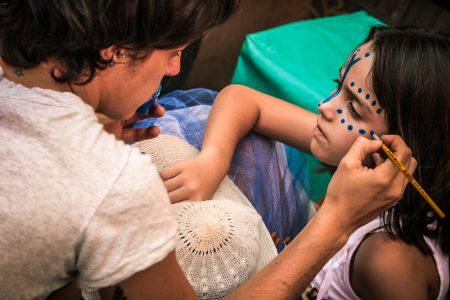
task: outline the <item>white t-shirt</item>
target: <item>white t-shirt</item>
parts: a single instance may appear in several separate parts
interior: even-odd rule
[[[106,133],[98,122],[93,109],[72,93],[63,93],[36,88],[30,89],[7,80],[0,67],[0,287],[1,299],[43,299],[53,291],[63,286],[77,275],[82,289],[97,289],[115,284],[160,261],[176,247],[176,223],[171,211],[168,197],[158,173],[149,156],[141,154],[138,150],[114,139],[112,135]]]

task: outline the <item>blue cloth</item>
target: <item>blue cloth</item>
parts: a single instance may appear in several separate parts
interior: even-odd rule
[[[305,157],[301,155],[286,155],[293,150],[279,143],[256,134],[249,134],[238,146],[234,155],[228,175],[251,202],[260,215],[271,233],[275,232],[282,241],[287,237],[294,238],[305,225],[308,220],[310,209],[310,203],[308,193],[309,188]],[[160,127],[161,133],[179,137],[185,140],[196,148],[201,150],[206,122],[213,102],[218,93],[205,89],[195,89],[186,91],[175,91],[159,98],[158,103],[166,109],[166,114],[163,118],[142,120],[134,123],[133,128],[142,128],[154,125]],[[277,250],[281,250],[285,246],[282,242]]]
[[[159,97],[162,89],[162,86],[160,85],[157,91],[152,95],[151,99],[138,108],[136,112],[138,114],[149,114],[154,104],[157,103]]]

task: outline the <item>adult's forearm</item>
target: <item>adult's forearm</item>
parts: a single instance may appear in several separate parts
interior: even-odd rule
[[[325,212],[323,213],[319,211],[317,214],[292,242],[267,266],[230,295],[229,299],[297,299],[324,265],[346,242],[349,235],[349,231],[334,224],[333,219]]]
[[[364,166],[363,162],[366,157],[378,151],[381,146],[381,142],[359,137],[339,165],[328,187],[327,194],[323,203],[317,214],[283,252],[261,271],[233,293],[232,298],[284,299],[297,298],[323,266],[346,242],[352,232],[377,216],[384,210],[392,206],[399,201],[407,184],[402,173],[388,160],[378,165],[373,169]],[[417,164],[415,159],[411,155],[411,151],[399,136],[383,136],[383,142],[390,146],[399,160],[406,163],[409,172],[413,172]]]

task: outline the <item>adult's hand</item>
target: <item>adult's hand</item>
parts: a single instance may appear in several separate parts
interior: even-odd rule
[[[406,178],[392,162],[388,159],[381,161],[377,159],[377,164],[375,168],[368,168],[363,165],[364,159],[373,154],[380,151],[381,145],[381,141],[369,140],[363,137],[359,137],[355,142],[347,154],[341,161],[328,187],[326,197],[321,209],[327,209],[330,216],[334,218],[335,226],[343,226],[344,231],[352,232],[352,231],[368,222],[385,210],[395,205],[401,198],[408,182]],[[397,157],[405,166],[411,174],[414,172],[418,162],[412,157],[411,151],[405,143],[399,136],[393,135],[387,135],[382,137],[383,142],[392,150]]]
[[[360,136],[346,155],[341,161],[329,185],[325,199],[318,212],[293,241],[273,260],[269,264],[230,295],[228,299],[293,299],[298,298],[298,292],[304,290],[327,261],[347,242],[350,235],[354,230],[371,220],[384,210],[394,205],[400,200],[407,183],[403,175],[390,160],[378,161],[375,168],[364,167],[363,161],[368,157],[378,152],[382,146],[381,141],[369,140]],[[414,172],[417,163],[411,155],[411,151],[399,136],[383,136],[382,140],[406,166],[409,172]]]
[[[141,128],[137,129],[133,128],[128,128],[126,127],[139,120],[155,117],[160,117],[164,115],[165,111],[163,107],[159,104],[155,104],[152,108],[149,114],[135,114],[130,118],[126,120],[118,120],[112,119],[103,114],[97,113],[98,118],[100,123],[103,124],[106,131],[112,134],[114,134],[117,139],[122,140],[127,143],[132,143],[156,137],[160,134],[160,130],[157,126],[153,126],[146,128]]]

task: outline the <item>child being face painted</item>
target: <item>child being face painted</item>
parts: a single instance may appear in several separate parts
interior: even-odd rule
[[[318,159],[325,163],[333,166],[337,166],[342,158],[348,151],[356,138],[361,135],[370,138],[375,133],[379,135],[387,133],[387,128],[385,114],[382,109],[372,88],[371,71],[373,60],[373,52],[371,48],[371,43],[366,43],[352,53],[348,59],[345,65],[341,68],[336,91],[326,99],[319,103],[319,110],[320,114],[317,121],[317,125],[314,129],[311,144],[311,151]]]
[[[191,193],[190,188],[195,184],[202,193],[208,185],[216,188],[227,172],[237,141],[253,130],[258,133],[275,139],[306,152],[311,151],[313,155],[326,164],[337,166],[359,135],[370,139],[375,132],[378,136],[387,135],[399,135],[409,147],[417,163],[415,178],[444,212],[449,214],[450,140],[448,121],[450,117],[450,36],[418,28],[401,28],[373,27],[366,41],[350,55],[340,72],[338,89],[319,104],[319,115],[276,98],[242,86],[231,86],[220,92],[215,101],[208,122],[205,141],[200,155],[191,161],[175,167],[166,173],[167,185],[175,187],[172,193],[178,197],[185,186],[187,200]],[[369,299],[443,299],[449,286],[448,263],[450,248],[450,218],[440,219],[410,184],[401,196],[401,201],[373,221],[358,232],[360,239],[352,239],[318,275],[313,286],[319,289],[318,299]],[[274,204],[287,207],[296,207],[288,202]],[[339,226],[340,217],[329,220]],[[411,159],[403,158],[402,163],[411,165]],[[186,180],[186,171],[196,175]],[[371,168],[370,160],[370,155],[364,165]],[[213,171],[221,176],[211,177]],[[364,196],[359,196],[358,201],[364,201]],[[278,182],[267,185],[277,187]],[[387,195],[380,195],[380,201]],[[391,183],[393,178],[386,177]],[[258,159],[267,159],[261,155]],[[387,140],[392,137],[381,137]],[[281,218],[278,222],[287,221]]]
[[[365,43],[351,54],[341,71],[338,89],[318,105],[320,113],[311,143],[311,151],[320,160],[331,165],[337,165],[356,137],[360,135],[370,138],[372,134],[396,134],[401,136],[409,146],[418,164],[414,176],[444,212],[450,212],[449,190],[450,164],[450,133],[448,124],[450,109],[450,36],[420,28],[398,28],[376,27],[371,30]],[[317,299],[446,299],[449,283],[448,267],[450,248],[450,223],[448,217],[441,219],[431,209],[410,184],[403,193],[401,201],[367,225],[359,229],[342,250],[331,261],[311,283],[318,292]]]

